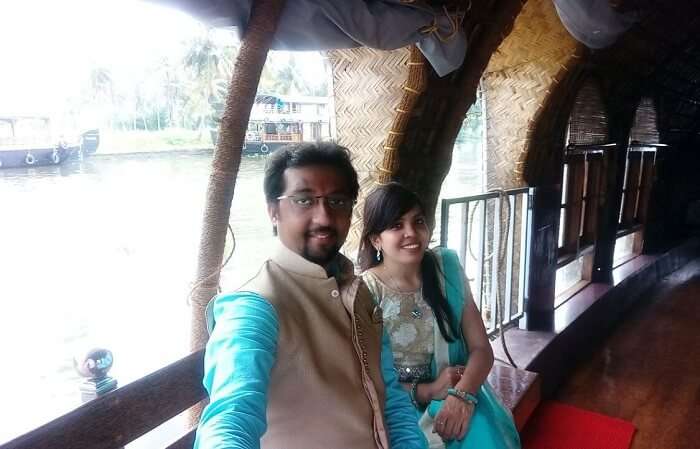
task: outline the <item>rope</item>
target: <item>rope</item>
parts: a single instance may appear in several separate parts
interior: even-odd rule
[[[446,43],[453,39],[459,32],[466,13],[458,10],[454,13],[450,13],[445,5],[443,5],[443,11],[450,27],[447,34],[444,35],[438,24],[438,15],[434,16],[432,23],[418,30],[419,32],[425,34],[433,34],[437,39],[443,43]],[[468,5],[467,10],[468,12],[471,8],[471,0]]]
[[[230,217],[230,213],[247,125],[262,71],[285,1],[281,0],[259,0],[252,3],[250,16],[235,63],[233,76],[229,86],[225,108],[220,123],[219,138],[211,163],[212,168],[207,189],[195,285],[190,296],[191,310],[191,333],[190,344],[192,350],[198,350],[206,343],[208,336],[203,312],[208,303],[218,290],[218,277],[225,250],[225,243]]]
[[[508,193],[502,189],[492,189],[488,193],[498,193],[500,200],[497,216],[494,216],[494,220],[498,219],[502,223],[504,222],[503,218],[504,204],[506,209],[504,230],[499,237],[498,255],[493,250],[488,256],[484,256],[483,261],[489,260],[495,256],[500,268],[505,258],[507,242],[510,231],[510,220],[511,208]],[[509,352],[505,338],[505,330],[503,324],[502,310],[505,309],[504,298],[501,298],[498,276],[499,270],[495,270],[494,278],[492,280],[492,288],[495,288],[496,298],[494,311],[496,327],[501,344],[508,361],[496,358],[500,362],[509,364],[517,369],[517,365]],[[473,251],[471,241],[474,213],[478,208],[478,204],[472,211],[467,226],[467,233],[469,240],[467,245],[469,253],[474,260],[479,262]],[[482,203],[484,208],[486,208],[486,199]]]
[[[378,184],[387,184],[397,172],[399,165],[398,149],[405,136],[410,114],[413,110],[418,98],[425,89],[427,82],[427,76],[425,66],[425,60],[422,54],[415,45],[411,45],[408,66],[408,77],[402,86],[403,94],[399,104],[394,109],[396,113],[387,137],[383,144],[384,154],[376,176]]]
[[[471,235],[471,228],[473,224],[473,217],[476,210],[478,206],[472,210],[468,224],[468,228],[467,231],[468,235]],[[504,194],[507,199],[508,193],[501,189],[494,189],[487,192],[490,193],[497,192],[502,198]],[[468,243],[469,253],[476,262],[479,259],[474,254],[471,244],[471,238]],[[507,211],[508,211],[506,217],[510,216],[510,201],[501,201],[501,208],[503,207],[503,203],[506,203]],[[502,254],[499,254],[499,263],[503,261],[504,256],[505,258],[505,250],[503,250]],[[489,260],[494,256],[493,252],[487,256],[484,256],[484,261]],[[502,234],[507,238],[507,235],[509,231],[509,224],[507,221],[506,228],[506,232]],[[500,244],[501,242],[499,241],[499,251],[504,245]],[[486,207],[486,199],[482,204]],[[499,211],[499,220],[501,217],[501,211]]]
[[[219,276],[224,267],[228,264],[232,257],[234,253],[236,246],[236,242],[235,235],[231,226],[230,223],[227,225],[228,233],[230,234],[232,241],[232,246],[229,253],[224,261],[221,265],[217,270],[213,271],[203,279],[197,282],[195,282],[188,293],[186,302],[188,306],[192,305],[192,298],[197,289],[198,289],[204,284],[214,278]],[[217,292],[221,293],[222,289],[220,283],[221,282],[217,282]]]

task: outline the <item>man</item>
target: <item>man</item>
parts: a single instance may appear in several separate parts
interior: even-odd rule
[[[206,349],[204,384],[210,395],[210,404],[204,409],[194,448],[337,449],[402,449],[425,448],[427,444],[417,424],[417,416],[406,393],[398,383],[388,339],[383,334],[381,310],[375,304],[366,286],[354,275],[352,263],[339,253],[349,230],[352,209],[360,188],[346,148],[330,143],[292,145],[280,149],[270,157],[265,173],[264,188],[270,217],[279,236],[278,249],[253,278],[235,293],[217,297],[213,303],[214,326]]]

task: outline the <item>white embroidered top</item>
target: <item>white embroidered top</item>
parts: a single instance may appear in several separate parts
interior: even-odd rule
[[[402,381],[417,377],[423,380],[431,374],[429,368],[434,352],[435,341],[434,330],[435,322],[432,310],[423,297],[421,289],[411,292],[400,292],[387,285],[374,273],[368,271],[363,274],[364,281],[380,306],[383,312],[384,326],[391,340],[394,357],[394,363],[399,371],[400,377]]]

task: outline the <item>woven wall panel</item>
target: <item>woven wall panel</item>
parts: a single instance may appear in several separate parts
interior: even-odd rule
[[[609,143],[608,130],[608,118],[600,91],[597,85],[593,79],[587,79],[580,89],[577,93],[570,117],[569,128],[569,144],[600,144]]]
[[[657,118],[656,109],[653,100],[650,98],[643,98],[639,105],[635,114],[634,122],[630,134],[630,139],[633,141],[637,141],[643,143],[660,143],[659,133],[657,125]]]
[[[563,27],[550,0],[529,0],[516,20],[512,32],[493,55],[483,77],[487,119],[487,146],[486,159],[488,188],[511,188],[524,185],[522,174],[532,123],[539,112],[553,85],[566,75],[567,67],[577,62],[579,46]]]
[[[383,143],[387,136],[395,115],[394,109],[399,103],[403,94],[401,87],[408,74],[408,48],[391,51],[383,51],[366,48],[344,50],[336,50],[328,52],[328,57],[332,67],[337,139],[338,143],[350,149],[353,155],[353,164],[358,172],[360,184],[360,198],[354,212],[352,225],[343,252],[352,259],[356,257],[361,229],[360,217],[366,194],[374,187],[377,171],[383,156]]]

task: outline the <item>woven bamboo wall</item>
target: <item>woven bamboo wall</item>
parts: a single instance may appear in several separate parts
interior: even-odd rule
[[[398,105],[403,93],[401,87],[407,77],[408,71],[407,63],[409,54],[408,48],[391,51],[383,51],[366,48],[344,50],[335,50],[327,53],[332,67],[337,139],[338,143],[350,149],[353,155],[353,163],[358,172],[360,187],[360,198],[354,212],[352,225],[343,252],[352,259],[356,258],[361,230],[360,216],[364,205],[364,198],[374,186],[378,167],[383,157],[383,143],[387,136],[395,115],[394,108]]]
[[[656,110],[653,100],[647,97],[642,99],[637,109],[630,135],[630,139],[633,141],[638,141],[644,143],[660,143],[660,139],[659,135]]]
[[[573,144],[587,145],[594,144],[601,144],[610,143],[608,117],[600,90],[596,82],[593,78],[587,78],[576,94],[569,121],[569,128],[568,143]]]
[[[523,170],[526,155],[529,150],[531,128],[553,86],[566,76],[568,70],[579,61],[581,48],[562,26],[551,0],[528,0],[516,20],[513,30],[493,55],[483,77],[487,126],[487,149],[486,160],[488,188],[512,188],[524,185]]]

